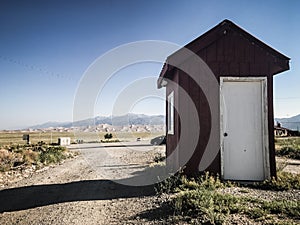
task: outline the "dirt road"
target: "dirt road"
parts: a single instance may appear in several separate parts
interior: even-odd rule
[[[161,207],[162,198],[158,199],[154,194],[153,186],[127,186],[121,184],[128,182],[133,185],[143,182],[151,181],[151,176],[140,176],[141,172],[146,170],[153,161],[154,156],[164,152],[164,146],[154,147],[145,142],[129,142],[125,148],[121,143],[99,144],[85,144],[72,146],[70,151],[78,151],[82,153],[75,158],[67,160],[59,165],[45,168],[29,177],[0,188],[0,224],[28,224],[32,225],[39,224],[125,224],[169,224],[160,216],[172,209]],[[244,194],[265,199],[271,199],[275,196],[284,199],[299,199],[299,191],[276,192],[260,190],[253,190],[242,187],[226,188],[222,191],[234,194]],[[299,172],[299,161],[276,159],[282,166],[290,172]],[[237,216],[238,223],[245,223]],[[245,225],[253,222],[246,220]],[[137,177],[143,179],[131,179]]]
[[[151,163],[155,154],[162,152],[164,147],[157,147],[151,146],[146,142],[134,142],[125,144],[129,147],[123,147],[120,143],[100,144],[86,144],[72,146],[71,149],[82,153],[74,159],[70,159],[59,165],[41,171],[30,177],[9,185],[0,191],[0,224],[101,224],[143,224],[147,222],[140,216],[145,211],[156,208],[156,197],[153,196],[153,186],[127,186],[117,183],[111,181],[111,179],[123,180],[142,170]],[[155,225],[160,221],[154,221]],[[149,224],[153,223],[148,221]]]

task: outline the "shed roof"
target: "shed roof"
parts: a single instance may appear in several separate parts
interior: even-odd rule
[[[172,62],[176,61],[179,64],[187,60],[186,54],[181,54],[184,52],[183,49],[186,48],[196,53],[200,51],[210,45],[214,42],[223,37],[226,32],[230,30],[236,32],[241,35],[252,44],[259,46],[262,49],[269,55],[273,56],[274,60],[274,64],[277,66],[275,70],[272,75],[285,71],[289,69],[289,62],[290,58],[284,55],[273,48],[264,43],[229,20],[226,19],[205,33],[194,40],[187,44],[182,48],[170,55],[167,59],[163,67],[158,80],[158,86],[160,89],[162,79],[167,76],[168,71],[172,70],[173,66],[171,66],[167,63],[172,60]]]

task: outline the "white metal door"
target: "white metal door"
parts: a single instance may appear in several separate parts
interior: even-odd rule
[[[228,80],[224,79],[221,85],[221,130],[222,156],[223,178],[233,180],[264,180],[264,105],[263,107],[264,101],[263,80],[256,79],[250,80],[240,79]]]

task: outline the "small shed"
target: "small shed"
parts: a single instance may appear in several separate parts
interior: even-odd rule
[[[216,26],[168,57],[158,79],[158,88],[166,87],[166,123],[167,127],[166,142],[167,165],[176,169],[183,166],[179,163],[185,161],[184,169],[185,173],[190,174],[200,171],[208,171],[216,174],[220,174],[222,179],[229,180],[252,181],[260,181],[276,175],[274,139],[273,93],[273,76],[289,69],[289,58],[259,40],[229,20],[225,20]],[[189,153],[188,147],[180,143],[182,133],[196,141],[192,154]],[[203,61],[209,69],[193,65],[194,59],[188,54],[183,54],[184,49],[189,50]],[[213,85],[208,78],[208,69],[218,85]],[[186,128],[198,123],[198,132],[192,131]],[[187,107],[188,97],[193,103],[193,107]],[[185,114],[186,120],[182,119],[180,112]],[[189,72],[197,75],[191,77]],[[203,159],[213,157],[209,161]],[[198,121],[194,120],[196,114]],[[200,80],[203,85],[198,85]],[[213,109],[212,105],[218,106]]]

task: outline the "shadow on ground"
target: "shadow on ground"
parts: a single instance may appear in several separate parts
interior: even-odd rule
[[[128,186],[116,183],[109,180],[88,180],[82,181],[61,184],[37,185],[33,186],[27,186],[9,189],[0,190],[0,213],[22,210],[59,203],[79,201],[102,200],[107,200],[121,198],[128,198],[154,195],[154,186],[152,185],[140,187],[136,186]]]
[[[154,224],[158,224],[158,221],[162,221],[164,225],[169,219],[170,221],[168,222],[172,223],[171,221],[172,217],[174,214],[174,210],[169,202],[164,202],[159,204],[159,207],[152,208],[135,215],[132,217],[130,218],[133,219],[137,217],[138,217],[147,221],[151,221],[156,223]]]

